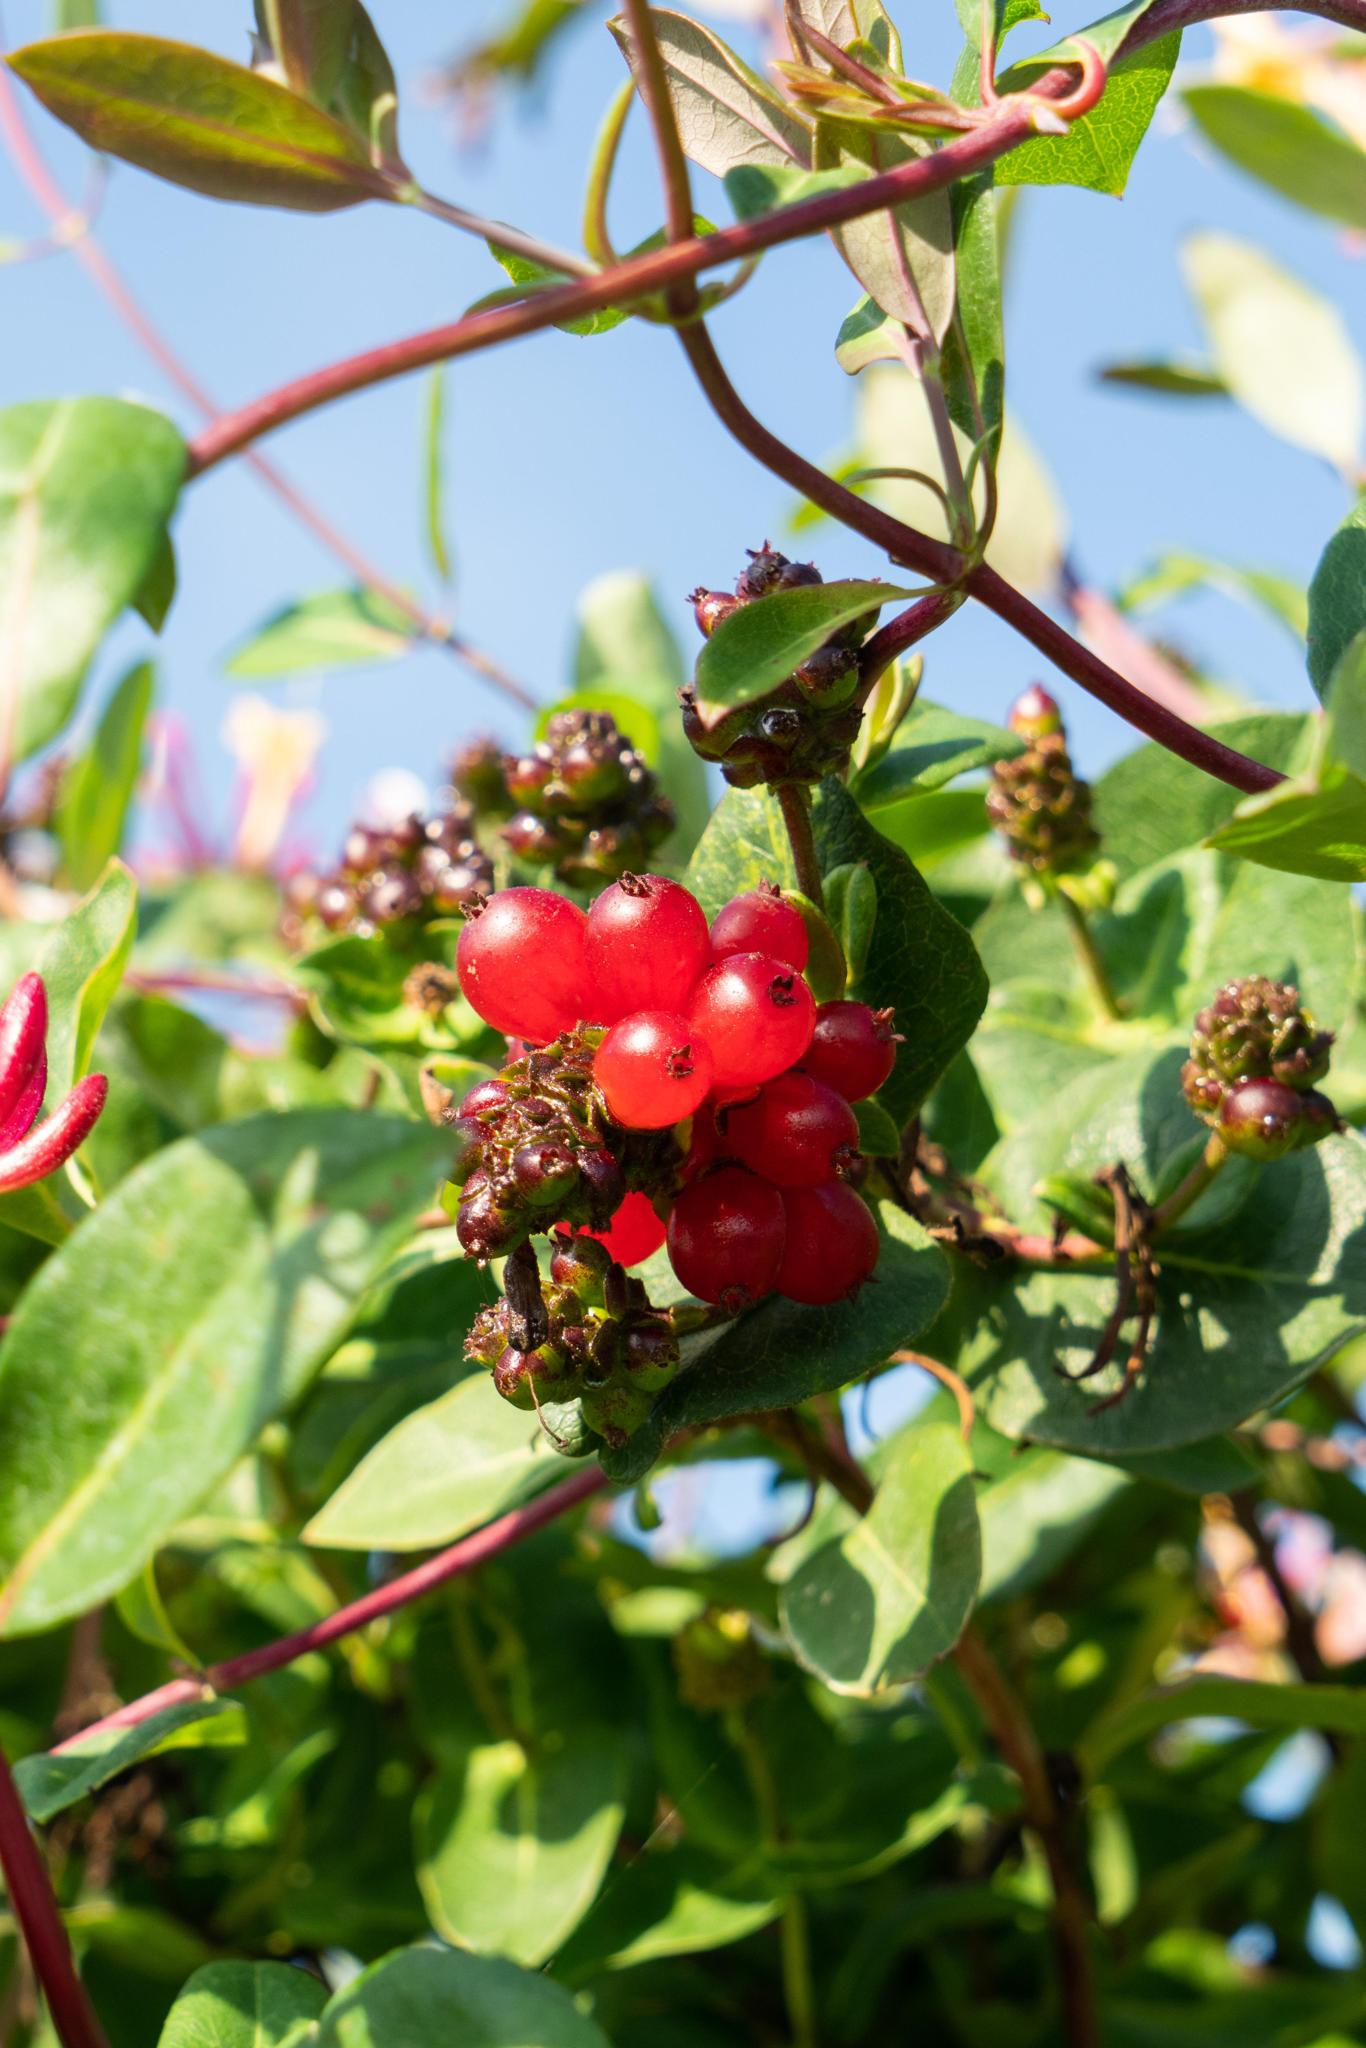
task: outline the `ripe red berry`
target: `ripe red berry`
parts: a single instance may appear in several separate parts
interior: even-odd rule
[[[801,1060],[810,1042],[816,1015],[815,1002],[805,981],[784,962],[756,953],[734,955],[716,963],[702,976],[686,1007],[691,1027],[711,1048],[717,1085],[724,1089],[749,1087],[773,1078]]]
[[[593,1066],[594,1078],[613,1120],[629,1129],[664,1129],[694,1114],[705,1100],[713,1081],[713,1060],[707,1044],[692,1030],[687,1018],[675,1011],[648,1009],[629,1015],[611,1028],[596,1051]]]
[[[744,1164],[784,1188],[814,1188],[843,1176],[858,1158],[859,1134],[857,1120],[847,1100],[808,1073],[797,1071],[778,1076],[764,1087],[754,1102],[730,1110],[725,1117],[725,1145]]]
[[[495,1029],[541,1045],[588,1017],[584,953],[585,915],[576,905],[548,890],[515,886],[498,892],[462,926],[455,961],[461,990],[481,1018]]]
[[[811,1042],[801,1061],[803,1069],[852,1102],[869,1097],[884,1085],[894,1067],[899,1036],[895,1031],[891,1010],[875,1011],[861,1003],[839,999],[819,1006]]]
[[[805,921],[795,906],[785,901],[775,884],[763,882],[756,889],[736,897],[720,911],[711,926],[711,948],[717,960],[736,954],[755,951],[783,962],[800,972],[807,964],[809,940]]]
[[[681,1010],[692,987],[710,960],[710,939],[704,915],[694,896],[680,884],[659,876],[627,874],[604,890],[589,911],[584,953],[594,997],[596,1021],[611,1023],[638,1010]]]
[[[851,1297],[871,1276],[877,1264],[880,1246],[876,1225],[868,1208],[854,1191],[842,1182],[831,1182],[821,1187],[784,1189],[782,1195],[786,1221],[786,1248],[776,1284],[778,1292],[789,1300],[807,1305],[828,1305]]]
[[[676,1276],[688,1292],[735,1315],[773,1290],[783,1259],[785,1232],[783,1197],[776,1187],[739,1167],[722,1167],[684,1189],[674,1203],[668,1227],[669,1258]]]
[[[634,1266],[649,1257],[665,1243],[668,1226],[658,1215],[648,1196],[638,1191],[627,1195],[605,1230],[593,1231],[583,1230],[574,1234],[589,1236],[605,1247],[613,1260],[624,1267]]]

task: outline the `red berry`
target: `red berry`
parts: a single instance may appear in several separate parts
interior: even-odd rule
[[[885,1084],[894,1067],[899,1036],[895,1031],[891,1010],[875,1011],[861,1003],[839,999],[819,1006],[811,1042],[801,1061],[802,1068],[853,1103],[872,1095]]]
[[[680,1170],[682,1179],[686,1183],[697,1180],[719,1162],[723,1152],[723,1146],[712,1105],[708,1102],[700,1108],[693,1120],[688,1149]]]
[[[812,1075],[798,1071],[783,1074],[767,1084],[753,1103],[730,1110],[725,1117],[725,1147],[744,1164],[784,1188],[814,1188],[842,1176],[858,1157],[859,1131],[855,1114],[846,1100]]]
[[[702,976],[686,1008],[693,1029],[710,1047],[715,1065],[715,1081],[721,1089],[750,1087],[781,1074],[801,1059],[810,1042],[816,1014],[814,1000],[805,981],[784,962],[757,953],[737,954],[716,963]]]
[[[682,1190],[674,1204],[668,1227],[669,1258],[677,1278],[690,1293],[735,1315],[771,1291],[782,1265],[785,1236],[783,1197],[772,1184],[738,1167],[722,1167]]]
[[[711,947],[716,960],[740,953],[757,952],[776,959],[801,972],[808,962],[809,940],[805,920],[795,906],[785,901],[775,884],[764,882],[754,890],[736,897],[720,911],[711,926]]]
[[[682,885],[660,876],[627,874],[604,890],[589,911],[584,955],[594,995],[596,1021],[613,1022],[637,1010],[680,1010],[710,959],[710,940],[705,917],[695,898]]]
[[[781,1193],[786,1219],[786,1250],[775,1286],[787,1299],[807,1305],[827,1305],[852,1297],[871,1276],[877,1264],[880,1246],[876,1225],[869,1209],[852,1189],[839,1181],[819,1187],[786,1189]]]
[[[613,1026],[597,1049],[593,1065],[594,1078],[613,1120],[629,1129],[664,1129],[694,1114],[706,1098],[714,1077],[710,1049],[691,1028],[687,1018],[675,1011],[651,1009],[636,1012]]]
[[[627,1195],[605,1230],[596,1231],[582,1230],[574,1234],[591,1237],[604,1246],[614,1261],[624,1267],[634,1266],[649,1257],[665,1243],[668,1226],[659,1217],[647,1195],[633,1191]]]
[[[588,1016],[584,954],[585,915],[576,905],[548,890],[515,886],[498,892],[462,926],[455,960],[461,990],[481,1018],[496,1030],[543,1045]]]
[[[459,1106],[459,1115],[463,1118],[474,1118],[484,1112],[501,1108],[508,1101],[508,1091],[502,1080],[495,1076],[490,1076],[471,1088]]]

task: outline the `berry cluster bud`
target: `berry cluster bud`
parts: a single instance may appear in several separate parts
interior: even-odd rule
[[[699,757],[720,764],[727,783],[743,789],[765,783],[813,781],[845,769],[862,720],[859,649],[876,622],[876,612],[840,628],[769,695],[709,727],[702,722],[693,689],[681,692],[683,729]],[[814,564],[793,562],[765,543],[738,578],[733,594],[700,587],[689,595],[700,631],[707,637],[737,609],[773,593],[823,581]]]
[[[1328,1073],[1334,1034],[1317,1028],[1294,987],[1256,975],[1226,984],[1196,1018],[1189,1057],[1182,1071],[1183,1092],[1192,1110],[1234,1150],[1265,1161],[1313,1145],[1340,1127],[1334,1105],[1314,1086]]]
[[[368,937],[381,930],[408,933],[433,920],[458,915],[475,896],[493,886],[493,866],[476,838],[474,807],[458,798],[448,808],[425,819],[414,814],[386,827],[356,823],[348,834],[337,867],[327,874],[296,874],[285,884],[287,937],[306,942],[310,924],[320,923],[327,932]]]
[[[609,1119],[593,1080],[594,1057],[603,1031],[581,1026],[541,1048],[530,1051],[468,1094],[449,1123],[457,1145],[451,1179],[461,1190],[457,1219],[458,1238],[467,1254],[481,1260],[505,1256],[535,1233],[547,1234],[559,1224],[606,1231],[631,1191],[667,1190],[675,1184],[684,1154],[669,1132],[627,1130]]]
[[[1009,729],[1026,743],[1022,754],[993,766],[986,802],[988,817],[1004,838],[1012,858],[1042,877],[1070,874],[1089,865],[1101,844],[1093,823],[1091,787],[1074,772],[1059,708],[1049,693],[1034,684],[1017,701],[1006,719]]]
[[[523,1285],[529,1238],[567,1226],[592,1233],[608,1263],[608,1305],[621,1323],[611,1277],[666,1245],[675,1275],[698,1301],[733,1316],[774,1292],[805,1305],[828,1305],[853,1297],[872,1274],[880,1252],[876,1223],[857,1190],[866,1172],[854,1103],[876,1092],[891,1074],[898,1042],[890,1013],[839,1000],[818,1007],[805,976],[809,931],[800,909],[768,885],[727,903],[710,926],[690,891],[664,876],[629,874],[607,887],[586,914],[564,898],[536,887],[501,890],[467,920],[456,954],[463,996],[491,1027],[538,1046],[474,1089],[448,1120],[457,1142],[458,1232],[465,1251],[480,1260],[512,1254],[504,1284]],[[583,1379],[575,1340],[554,1336],[554,1303],[534,1326],[520,1327],[519,1356],[501,1375],[510,1387],[550,1393]],[[616,1429],[646,1383],[640,1340],[617,1358],[615,1388],[630,1387],[609,1418]],[[492,1311],[481,1327],[481,1358],[510,1326]],[[626,1329],[655,1332],[642,1297]],[[604,1396],[593,1389],[590,1419],[604,1414]]]
[[[669,1314],[652,1306],[643,1283],[627,1274],[603,1244],[590,1236],[558,1230],[552,1240],[549,1282],[542,1292],[543,1321],[529,1332],[507,1298],[480,1311],[465,1343],[467,1357],[490,1368],[498,1394],[520,1409],[533,1410],[578,1400],[585,1423],[608,1443],[622,1444],[644,1419],[654,1396],[666,1386],[680,1365],[679,1341]]]
[[[606,712],[575,709],[551,717],[544,737],[527,756],[508,758],[504,764],[505,788],[515,813],[501,829],[501,836],[516,858],[531,865],[552,867],[560,881],[587,887],[643,866],[676,826],[674,807],[661,793],[655,776]]]

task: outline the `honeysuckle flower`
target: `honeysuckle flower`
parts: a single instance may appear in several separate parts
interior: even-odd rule
[[[76,1084],[53,1113],[39,1124],[37,1120],[47,1086],[47,1003],[44,982],[37,973],[24,974],[0,1010],[0,1194],[25,1188],[59,1170],[85,1141],[104,1107],[108,1084],[104,1074],[91,1074]]]
[[[1318,109],[1332,118],[1360,146],[1366,149],[1366,60],[1344,54],[1344,40],[1338,31],[1306,27],[1287,27],[1271,16],[1242,16],[1211,23],[1216,48],[1210,75],[1221,84],[1239,85]]]
[[[281,710],[259,695],[239,697],[229,712],[222,729],[225,743],[238,762],[241,778],[241,805],[234,857],[241,867],[260,871],[268,867],[286,829],[296,801],[308,786],[328,728],[325,719],[317,712]]]

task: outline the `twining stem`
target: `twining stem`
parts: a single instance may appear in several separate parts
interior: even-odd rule
[[[974,1698],[999,1751],[1018,1777],[1024,1821],[1043,1849],[1053,1891],[1053,1936],[1064,2022],[1065,2048],[1101,2048],[1088,1934],[1092,1913],[1083,1882],[1074,1867],[1065,1825],[1039,1741],[1025,1711],[978,1631],[969,1625],[951,1655]],[[826,1435],[817,1436],[798,1410],[784,1410],[762,1417],[762,1425],[774,1440],[796,1450],[813,1478],[829,1480],[858,1514],[866,1513],[874,1498],[874,1487],[861,1466]]]
[[[445,224],[459,229],[525,258],[543,268],[575,277],[586,278],[595,275],[595,265],[577,255],[541,241],[508,224],[492,220],[442,199],[415,182],[395,179],[390,195],[396,202],[410,206]]]
[[[522,1507],[504,1515],[420,1565],[308,1627],[237,1656],[209,1666],[194,1677],[179,1678],[119,1708],[53,1749],[56,1755],[103,1731],[138,1725],[165,1708],[231,1691],[403,1608],[456,1577],[473,1570],[603,1490],[610,1482],[594,1463]]]
[[[0,1750],[0,1872],[36,1978],[46,1999],[49,2014],[62,2048],[108,2048],[107,2040],[80,1980],[45,1861],[32,1832],[7,1759]]]
[[[1093,994],[1107,1016],[1117,1022],[1125,1016],[1125,1007],[1114,990],[1106,965],[1098,947],[1085,910],[1063,887],[1056,890],[1056,898],[1069,925],[1077,954]]]
[[[793,858],[798,888],[818,909],[824,910],[823,881],[813,833],[810,792],[805,784],[781,783],[776,785],[776,792]]]
[[[1024,1821],[1044,1852],[1053,1892],[1052,1931],[1063,2018],[1063,2039],[1069,2048],[1100,2048],[1101,2038],[1089,1939],[1092,1910],[1084,1885],[1073,1864],[1066,1828],[1041,1746],[1025,1710],[978,1631],[969,1624],[952,1655],[959,1671],[972,1693],[1000,1752],[1019,1781]]]
[[[64,233],[73,211],[29,137],[17,91],[4,64],[0,61],[0,133],[31,195],[59,232],[106,301],[172,385],[205,420],[215,422],[219,411],[212,397],[167,342],[89,228],[80,235]],[[530,711],[537,708],[536,699],[494,659],[425,609],[406,591],[393,582],[265,457],[253,450],[244,452],[247,465],[297,522],[360,583],[404,616],[421,638],[448,651],[499,692]]]
[[[1200,1157],[1171,1194],[1154,1208],[1151,1219],[1151,1234],[1156,1237],[1173,1224],[1195,1204],[1211,1184],[1230,1156],[1228,1148],[1218,1133],[1212,1131]]]

